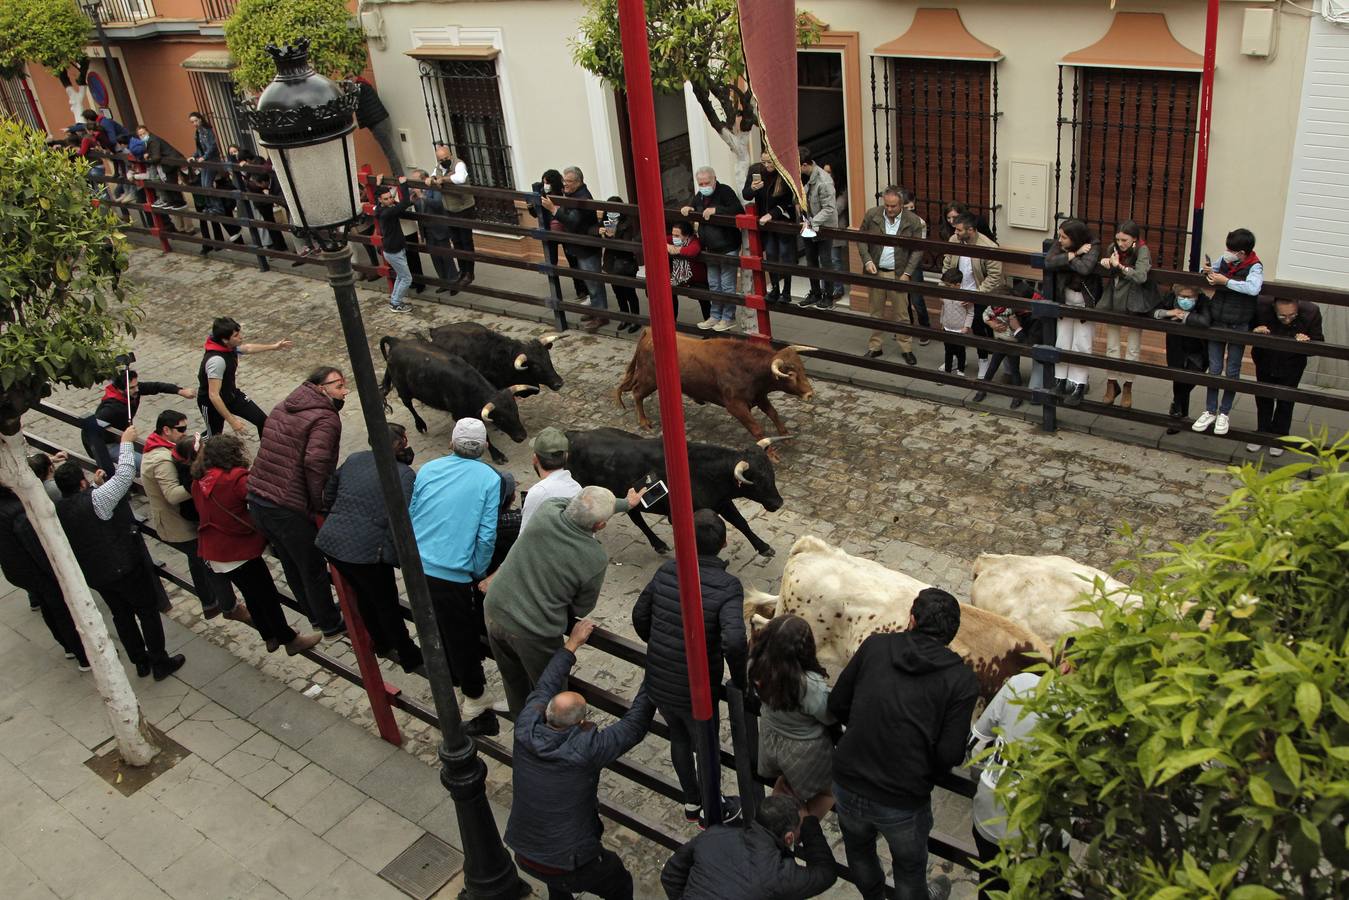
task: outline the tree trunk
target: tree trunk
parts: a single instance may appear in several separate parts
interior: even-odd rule
[[[0,435],[0,482],[12,488],[20,499],[56,575],[90,663],[95,684],[107,707],[110,722],[120,755],[125,763],[135,766],[147,765],[160,750],[152,741],[137,698],[108,633],[106,623],[95,603],[44,487],[31,470],[26,460],[26,446],[21,433]]]
[[[734,179],[731,183],[738,193],[740,188],[746,181],[750,164],[750,155],[751,139],[754,131],[741,131],[737,128],[731,127],[721,127],[719,131],[719,135],[731,150],[735,157],[733,172]]]

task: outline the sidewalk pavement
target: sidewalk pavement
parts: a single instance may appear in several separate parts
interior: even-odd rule
[[[9,900],[96,897],[100,900],[328,898],[395,900],[408,896],[377,874],[428,832],[449,844],[448,872],[457,873],[462,862],[454,810],[434,768],[368,733],[357,724],[261,673],[232,653],[166,618],[169,650],[186,654],[187,663],[175,676],[161,682],[132,678],[147,720],[191,752],[179,763],[127,797],[84,764],[111,747],[106,713],[91,676],[63,658],[23,593],[0,581],[0,677],[9,688],[0,702],[0,796],[5,797],[0,831],[0,892]],[[459,888],[457,875],[434,896],[455,897]]]

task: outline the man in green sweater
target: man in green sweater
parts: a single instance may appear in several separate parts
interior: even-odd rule
[[[488,585],[484,605],[490,647],[504,685],[512,721],[519,714],[540,676],[562,643],[573,617],[586,617],[596,606],[608,563],[608,553],[595,537],[612,515],[625,512],[638,503],[642,494],[630,489],[625,500],[617,500],[610,490],[590,485],[570,500],[562,498],[547,500],[538,508]]]

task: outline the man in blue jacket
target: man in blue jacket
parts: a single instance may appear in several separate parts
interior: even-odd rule
[[[577,623],[542,675],[516,722],[514,736],[513,803],[504,838],[522,869],[549,888],[549,900],[571,900],[575,892],[587,892],[605,900],[632,900],[634,881],[617,854],[601,845],[603,826],[599,816],[597,791],[600,771],[638,744],[646,733],[655,713],[644,683],[624,717],[610,727],[598,728],[587,720],[587,704],[579,694],[564,690],[576,653],[594,631],[595,623],[584,620]]]
[[[465,697],[461,712],[468,734],[497,734],[493,700],[486,695],[482,643],[486,636],[481,598],[475,584],[487,574],[495,543],[500,496],[500,475],[480,459],[487,445],[486,428],[480,419],[460,418],[452,431],[452,453],[424,465],[417,475],[410,505],[412,523],[452,676]],[[506,712],[505,702],[498,704],[499,711]]]

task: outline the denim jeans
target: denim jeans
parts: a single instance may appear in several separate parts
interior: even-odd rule
[[[591,302],[591,307],[595,309],[608,309],[606,285],[601,281],[585,280]],[[578,255],[576,261],[579,269],[585,272],[600,272],[602,259],[599,251],[589,255]]]
[[[736,295],[736,276],[738,272],[738,266],[732,263],[707,262],[708,288],[712,292]],[[710,310],[710,318],[714,320],[723,319],[727,321],[734,321],[737,306],[733,303],[720,303],[712,300]]]
[[[1224,375],[1230,378],[1240,378],[1244,347],[1243,343],[1209,340],[1207,344],[1209,359],[1209,375]],[[1221,393],[1221,404],[1219,400],[1219,388],[1209,387],[1206,390],[1206,410],[1210,413],[1230,414],[1236,397],[1236,391],[1231,389],[1223,389]],[[1223,330],[1243,333],[1249,331],[1249,326],[1222,326]]]
[[[404,298],[412,283],[412,275],[410,270],[406,251],[392,251],[384,250],[384,256],[386,261],[395,274],[395,279],[390,296],[390,306],[398,306],[405,302]]]
[[[833,787],[838,818],[843,837],[847,862],[854,876],[854,883],[864,900],[882,900],[885,896],[885,879],[876,848],[877,836],[885,838],[891,854],[897,900],[924,900],[928,897],[926,876],[927,841],[933,822],[930,801],[915,809],[888,807],[852,793],[835,783]]]

